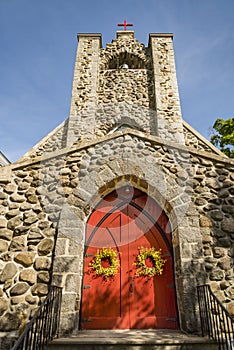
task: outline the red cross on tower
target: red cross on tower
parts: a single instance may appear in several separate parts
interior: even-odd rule
[[[118,24],[118,26],[123,26],[125,31],[127,30],[125,29],[129,26],[133,26],[133,24],[127,24],[127,22],[125,19],[123,24]]]

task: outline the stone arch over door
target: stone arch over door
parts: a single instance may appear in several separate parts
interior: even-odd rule
[[[108,182],[98,190],[95,196],[94,196],[82,206],[74,201],[73,193],[68,197],[63,206],[58,229],[58,236],[55,251],[52,278],[52,283],[63,287],[62,309],[60,322],[64,335],[71,334],[76,334],[79,330],[80,305],[82,290],[83,258],[85,233],[85,226],[93,207],[97,205],[100,199],[112,191],[126,185],[132,186],[151,196],[165,211],[170,221],[172,228],[172,234],[174,238],[177,234],[177,230],[176,217],[170,204],[166,202],[159,192],[144,180],[139,178],[134,175],[127,175],[125,176],[120,176]],[[92,206],[88,205],[92,202]]]
[[[178,323],[173,261],[173,252],[170,222],[161,207],[150,197],[145,193],[133,187],[128,184],[113,191],[103,198],[91,213],[87,223],[84,256],[84,267],[81,310],[81,329],[99,329],[160,328],[169,328],[174,329],[178,328]],[[150,277],[137,275],[136,258],[140,252],[140,247],[157,249],[161,251],[165,264],[161,275]],[[94,270],[90,268],[90,264],[100,249],[107,247],[118,252],[120,268],[116,275],[106,278],[96,275]],[[149,264],[153,264],[152,260],[147,260]]]
[[[141,175],[142,169],[134,168],[136,175],[124,175],[122,172],[132,166],[129,160],[125,165],[123,159],[121,165],[116,168],[116,172],[119,172],[119,176],[108,177],[99,187],[95,187],[95,179],[98,175],[90,174],[89,185],[90,197],[86,197],[83,203],[75,197],[73,192],[68,196],[62,210],[61,215],[58,232],[58,236],[55,253],[53,273],[53,283],[64,287],[63,292],[63,296],[61,320],[61,326],[64,330],[64,334],[75,334],[79,329],[80,306],[82,291],[83,259],[86,222],[93,209],[103,197],[112,191],[117,189],[125,185],[130,185],[144,192],[154,199],[163,209],[168,217],[172,226],[172,243],[174,252],[175,266],[175,280],[177,291],[177,300],[179,316],[181,328],[189,331],[197,329],[195,288],[197,284],[196,280],[203,277],[202,273],[203,260],[194,254],[198,253],[199,242],[201,241],[199,228],[190,227],[187,223],[191,217],[194,221],[194,225],[197,225],[196,221],[197,216],[195,209],[191,206],[186,213],[187,217],[182,225],[177,221],[179,220],[178,213],[170,202],[170,198],[166,198],[161,194],[159,189],[168,185],[166,180],[161,187],[160,182],[158,182],[158,188],[150,181],[148,181]],[[196,236],[192,235],[188,235],[189,230],[184,231],[183,225],[187,225],[191,231],[196,231]],[[191,270],[195,264],[197,269],[195,274],[191,275]],[[194,256],[192,263],[188,258],[188,252]],[[75,189],[74,191],[82,191],[87,188]],[[110,163],[109,166],[115,166]]]

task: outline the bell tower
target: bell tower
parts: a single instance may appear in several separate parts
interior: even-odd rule
[[[140,43],[134,37],[134,31],[126,29],[127,24],[125,23],[125,30],[116,32],[116,39],[102,48],[101,34],[78,34],[78,46],[74,74],[68,131],[67,146],[71,145],[79,139],[91,139],[103,136],[121,127],[127,126],[177,143],[184,144],[183,129],[174,57],[173,38],[172,34],[149,34],[148,47]]]

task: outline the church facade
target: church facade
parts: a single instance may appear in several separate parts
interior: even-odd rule
[[[188,332],[199,332],[199,315],[196,289],[198,285],[210,284],[213,291],[230,313],[234,314],[234,283],[233,270],[234,248],[234,162],[225,156],[182,119],[174,58],[172,34],[150,34],[148,47],[138,42],[133,31],[117,31],[117,38],[103,48],[100,34],[80,34],[75,65],[70,113],[69,117],[16,163],[0,168],[0,332],[10,335],[17,331],[24,318],[30,318],[48,293],[50,285],[55,285],[63,288],[60,328],[61,335],[74,335],[82,329],[100,329],[159,328],[182,329]]]

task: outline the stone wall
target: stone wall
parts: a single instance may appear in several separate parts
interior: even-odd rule
[[[151,48],[152,52],[153,68],[154,72],[155,94],[157,113],[158,136],[183,144],[184,144],[183,128],[182,123],[182,118],[180,106],[180,102],[177,82],[174,56],[174,52],[171,34],[150,34],[150,39],[149,44]]]
[[[77,189],[67,196],[67,203],[72,210],[72,225],[62,225],[62,231],[82,246],[85,228],[84,223],[93,208],[100,198],[115,188],[127,183],[138,188],[152,196],[162,207],[170,218],[173,228],[173,241],[175,256],[175,274],[180,317],[183,328],[194,332],[197,328],[197,322],[196,285],[211,282],[212,287],[229,309],[233,308],[233,234],[233,189],[234,181],[233,177],[234,163],[222,157],[210,156],[206,153],[192,151],[185,148],[175,148],[173,144],[163,145],[157,138],[151,137],[146,138],[136,132],[126,130],[104,138],[85,147],[75,151],[67,157],[67,182],[78,179]],[[82,275],[82,253],[77,262],[76,273]],[[77,298],[74,288],[81,284],[73,281],[73,304],[80,300],[80,294]],[[78,166],[74,168],[74,159],[80,160]],[[80,227],[80,233],[75,232],[74,227]],[[69,294],[69,303],[71,303],[71,294]],[[61,256],[59,263],[63,262]]]
[[[19,162],[24,161],[31,159],[33,159],[39,156],[43,156],[49,153],[52,153],[61,149],[65,148],[67,143],[67,137],[68,119],[63,122],[51,132],[37,144],[20,159]]]
[[[147,134],[156,134],[156,113],[148,108],[135,104],[130,104],[126,102],[120,102],[118,103],[114,102],[112,103],[106,103],[98,106],[96,113],[96,123],[94,133],[95,138],[106,135],[106,134],[115,132],[119,128],[123,128],[130,127],[134,129],[142,131]],[[141,117],[144,116],[144,118]]]
[[[101,36],[97,34],[86,35],[84,34],[78,36],[79,42],[74,72],[71,103],[67,137],[67,146],[71,146],[81,135],[86,138],[92,138],[94,133],[95,119],[94,111],[96,110],[96,99],[98,75],[99,55],[99,51],[101,44]]]
[[[117,103],[125,101],[131,104],[134,104],[150,108],[150,103],[152,99],[153,95],[153,75],[152,71],[148,71],[145,69],[123,69],[113,69],[109,70],[101,71],[99,75],[98,98],[98,104],[109,103]]]
[[[33,163],[14,165],[7,183],[1,183],[0,228],[0,245],[1,249],[0,262],[0,298],[2,315],[0,319],[1,330],[17,329],[23,317],[22,312],[26,310],[27,317],[37,306],[47,293],[50,282],[63,287],[63,299],[61,325],[65,334],[77,331],[80,305],[85,224],[89,215],[102,196],[127,183],[147,193],[156,200],[169,217],[173,230],[173,240],[178,307],[182,327],[189,331],[197,331],[196,285],[209,282],[217,296],[232,310],[234,301],[233,288],[234,281],[233,274],[233,234],[234,166],[233,162],[212,154],[197,152],[182,146],[175,147],[172,143],[163,144],[159,138],[152,136],[146,136],[140,132],[127,129],[95,140],[81,143],[65,153],[61,151],[52,157],[48,156],[42,160],[38,157]],[[55,257],[52,263],[53,250]]]
[[[211,153],[217,154],[221,156],[223,156],[223,154],[214,146],[188,124],[184,121],[183,122],[183,132],[185,140],[185,144],[186,146],[195,148],[197,150],[205,151]]]
[[[41,200],[41,191],[39,177],[39,170],[42,165],[37,165],[24,166],[13,171],[7,184],[1,183],[0,188],[0,298],[0,327],[1,331],[5,331],[18,329],[23,319],[28,318],[47,294],[49,285],[51,280],[51,261],[55,235],[55,226],[53,222],[49,220],[48,215],[44,210]]]

